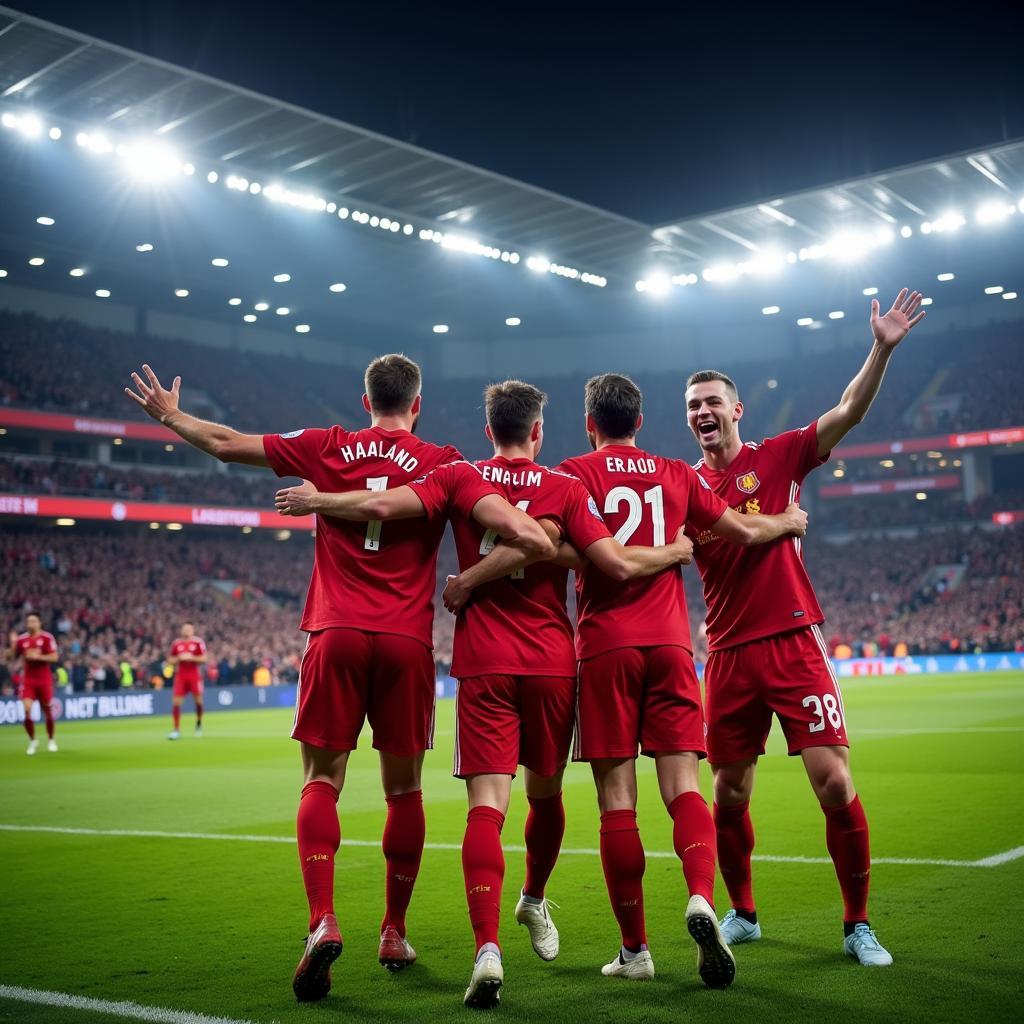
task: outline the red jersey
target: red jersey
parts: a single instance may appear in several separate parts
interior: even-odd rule
[[[578,477],[595,498],[616,540],[625,545],[659,546],[671,541],[686,522],[699,523],[703,529],[718,521],[727,507],[684,461],[660,457],[630,445],[607,445],[599,450],[566,460],[560,468]],[[590,564],[577,574],[577,656],[582,660],[619,648],[670,645],[692,649],[682,575],[678,566],[649,577],[618,583]]]
[[[175,658],[185,654],[196,656],[202,656],[206,654],[206,645],[202,638],[194,636],[190,639],[179,638],[174,641],[170,650],[170,657]],[[193,684],[197,683],[201,680],[202,664],[189,661],[179,661],[176,667],[176,679],[184,683]]]
[[[300,628],[310,633],[334,627],[408,636],[431,648],[436,559],[445,519],[353,522],[330,516],[317,516],[314,565]],[[438,466],[462,458],[453,446],[441,447],[422,440],[407,431],[371,427],[351,432],[335,425],[327,429],[307,429],[279,435],[264,435],[263,444],[268,461],[278,476],[301,476],[323,491],[383,490],[407,484]]]
[[[708,613],[706,626],[709,652],[823,622],[823,617],[803,562],[801,539],[788,536],[767,544],[745,547],[729,543],[706,530],[694,531],[695,559],[702,577]],[[779,514],[799,498],[801,484],[810,471],[826,462],[817,455],[817,422],[757,443],[747,442],[726,470],[711,470],[702,460],[694,467],[716,494],[743,514]]]
[[[37,650],[41,654],[53,654],[57,652],[56,640],[52,634],[43,630],[34,636],[26,632],[19,635],[15,644],[15,654],[23,659],[24,673],[23,682],[28,685],[48,684],[52,682],[52,662],[32,660],[25,657],[26,652],[31,649]]]
[[[452,674],[459,679],[482,675],[574,676],[576,671],[572,627],[566,608],[568,570],[546,560],[477,588],[471,601],[456,619],[453,648]],[[565,539],[581,552],[598,540],[611,536],[592,497],[579,480],[524,458],[511,460],[500,456],[474,463],[483,479],[508,500],[536,519],[549,518],[560,528]],[[464,572],[491,552],[497,540],[494,531],[487,530],[463,514],[452,520],[460,567]]]

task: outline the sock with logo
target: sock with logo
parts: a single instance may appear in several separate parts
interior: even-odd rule
[[[172,708],[172,714],[173,730],[178,731],[180,726],[181,710],[180,705],[174,705]]]
[[[714,804],[714,821],[716,828],[719,869],[728,891],[732,907],[745,919],[750,920],[755,911],[752,884],[751,857],[755,841],[753,826],[749,814],[749,801],[740,804],[730,805]]]
[[[526,871],[523,894],[533,900],[539,901],[544,898],[546,884],[556,864],[565,830],[565,817],[562,796],[560,792],[552,796],[543,798],[528,797],[530,808],[525,825]]]
[[[689,894],[703,896],[713,907],[714,899],[716,848],[715,825],[706,803],[699,792],[682,792],[668,807],[669,814],[673,820],[673,843],[675,851],[680,859]]]
[[[645,856],[634,810],[613,810],[601,814],[600,845],[601,859],[612,909],[620,927],[623,947],[630,952],[638,952],[646,943],[643,886]]]
[[[870,853],[868,824],[859,797],[855,797],[847,806],[836,808],[822,807],[826,820],[826,844],[834,865],[844,901],[844,921],[850,925],[868,921],[867,908],[870,874]]]
[[[333,897],[335,856],[340,846],[341,834],[337,810],[338,790],[329,782],[316,780],[306,784],[302,791],[296,821],[299,859],[310,912],[310,932],[314,929],[324,914],[334,914]]]
[[[381,928],[394,927],[404,939],[406,932],[406,915],[420,866],[425,838],[425,822],[421,790],[386,797],[388,809],[382,844],[386,865],[386,909]]]
[[[500,837],[505,815],[493,807],[478,806],[469,810],[462,848],[462,860],[469,915],[478,951],[488,942],[498,946],[501,895],[505,866]]]

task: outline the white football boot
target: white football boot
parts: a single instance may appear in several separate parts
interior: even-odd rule
[[[636,981],[645,981],[652,980],[655,975],[653,960],[649,950],[645,946],[641,951],[635,954],[631,954],[622,949],[611,962],[603,966],[601,970],[603,975],[607,977],[616,977]]]
[[[503,983],[503,968],[501,955],[493,945],[488,944],[477,955],[470,983],[464,995],[464,1005],[477,1009],[487,1009],[496,1006],[500,1001],[500,993]]]
[[[698,948],[697,966],[699,976],[708,988],[725,988],[732,984],[736,971],[735,959],[724,937],[713,908],[703,896],[695,895],[689,899],[686,911],[686,925]]]
[[[875,967],[891,966],[893,962],[893,957],[879,942],[874,932],[867,923],[858,923],[851,934],[844,939],[844,951],[846,955],[858,961],[862,966]]]
[[[38,746],[38,741],[35,739],[31,739],[26,750],[26,754],[30,756],[36,754]]]
[[[48,742],[47,748],[49,752],[57,752],[58,748],[57,744],[55,740],[51,738]]]
[[[720,923],[720,927],[724,938],[729,946],[756,941],[762,939],[760,923],[752,923],[739,916],[734,909],[730,909]]]
[[[558,955],[560,947],[558,931],[551,918],[548,910],[549,900],[543,899],[538,902],[527,901],[522,892],[514,911],[516,923],[527,927],[534,951],[542,960],[553,961]]]

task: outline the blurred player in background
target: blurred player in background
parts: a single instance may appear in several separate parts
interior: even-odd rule
[[[748,550],[722,543],[720,530],[698,528],[695,555],[704,583],[709,657],[705,673],[708,753],[714,774],[715,814],[720,865],[733,905],[721,924],[730,946],[761,938],[752,890],[751,859],[755,836],[748,810],[758,756],[764,753],[773,713],[780,719],[791,756],[799,753],[826,820],[826,840],[844,900],[844,947],[846,954],[866,966],[887,966],[893,961],[870,927],[867,910],[870,867],[868,824],[850,774],[846,723],[841,694],[819,626],[824,619],[803,563],[800,540]],[[872,349],[864,365],[845,390],[838,405],[807,426],[757,443],[742,443],[738,430],[744,408],[731,378],[714,370],[695,373],[687,380],[686,405],[688,423],[704,454],[695,469],[718,496],[754,521],[797,500],[804,477],[827,460],[832,449],[864,418],[881,384],[887,363],[897,345],[926,314],[918,311],[921,294],[903,289],[884,317],[875,299],[871,309]]]
[[[181,634],[172,644],[168,659],[175,669],[172,702],[172,714],[173,728],[167,738],[171,740],[179,740],[181,709],[186,695],[191,694],[194,701],[196,717],[195,735],[199,738],[202,734],[203,700],[203,688],[202,667],[207,661],[206,645],[202,638],[195,635],[195,625],[186,621],[181,628]]]
[[[644,579],[617,582],[584,563],[577,573],[578,620],[576,642],[579,672],[575,758],[591,763],[601,814],[600,849],[610,900],[622,934],[620,953],[602,969],[604,975],[642,981],[654,977],[653,961],[647,946],[642,881],[646,862],[637,824],[636,758],[638,751],[654,758],[661,795],[673,823],[673,840],[688,890],[686,925],[697,946],[698,973],[708,987],[726,987],[735,976],[735,962],[720,932],[714,909],[715,835],[712,817],[698,787],[698,760],[704,756],[704,724],[699,685],[693,663],[683,581],[678,568]],[[795,504],[755,521],[738,515],[713,494],[685,462],[655,456],[637,447],[636,434],[643,424],[641,391],[629,377],[607,374],[590,379],[585,386],[586,431],[594,451],[565,461],[560,468],[578,477],[593,495],[616,539],[626,545],[662,545],[688,522],[714,529],[738,545],[764,544],[786,534],[803,535],[807,517]]]
[[[40,615],[31,611],[25,618],[26,632],[19,634],[13,630],[9,636],[8,658],[12,659],[20,657],[23,663],[22,680],[19,695],[24,707],[24,726],[29,738],[26,754],[33,755],[37,752],[37,741],[35,737],[35,725],[31,717],[33,702],[38,701],[44,718],[50,752],[56,752],[58,748],[54,737],[55,729],[52,704],[53,696],[53,680],[52,665],[58,661],[57,645],[54,636],[43,629]]]
[[[464,879],[476,950],[471,981],[463,999],[466,1005],[483,1009],[498,1003],[504,976],[499,939],[500,908],[505,866],[500,836],[517,767],[523,764],[529,809],[525,830],[526,876],[515,911],[516,920],[527,927],[534,950],[543,960],[553,960],[559,953],[559,935],[548,911],[545,888],[558,857],[565,826],[561,783],[572,739],[576,685],[572,627],[566,608],[567,568],[546,557],[525,568],[534,558],[504,544],[458,501],[459,477],[477,475],[530,516],[546,522],[571,545],[567,557],[578,563],[578,552],[620,581],[654,573],[690,561],[692,546],[686,537],[656,548],[625,548],[611,537],[590,494],[577,479],[535,463],[543,444],[544,392],[526,383],[512,380],[485,389],[486,433],[496,450],[492,459],[443,467],[408,487],[384,494],[312,495],[308,487],[279,492],[278,509],[292,515],[311,511],[362,518],[418,513],[451,517],[462,575],[450,580],[444,596],[449,609],[461,608],[471,591],[473,598],[456,622],[452,671],[457,680],[455,776],[466,780],[469,810],[462,850]]]
[[[300,1002],[323,998],[331,989],[331,965],[342,952],[342,940],[334,910],[334,861],[341,840],[337,804],[348,762],[365,719],[371,723],[388,810],[382,845],[386,864],[386,906],[378,955],[381,964],[394,971],[415,963],[416,954],[406,937],[406,914],[420,866],[425,833],[421,781],[424,752],[432,746],[435,676],[431,649],[436,558],[445,520],[383,525],[379,521],[357,524],[320,516],[317,520],[313,574],[300,627],[310,633],[301,666],[293,737],[301,743],[305,780],[297,816],[298,853],[309,906],[309,936],[293,979],[293,989]],[[272,468],[279,476],[299,476],[326,491],[359,489],[377,492],[404,484],[439,466],[462,458],[456,449],[419,440],[413,435],[421,409],[421,375],[418,365],[398,353],[375,358],[366,370],[363,405],[371,420],[371,427],[349,432],[340,426],[264,435],[245,434],[189,415],[179,409],[180,376],[165,390],[148,364],[131,376],[138,390],[124,389],[146,412],[195,447],[224,461]],[[547,550],[553,546],[539,526],[486,489],[500,506],[488,524],[508,540]]]

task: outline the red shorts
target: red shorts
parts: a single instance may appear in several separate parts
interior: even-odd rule
[[[20,687],[20,699],[24,700],[37,701],[43,706],[52,703],[53,695],[52,679],[33,681],[24,680]]]
[[[699,684],[690,652],[680,646],[660,646],[617,649],[580,662],[574,761],[586,761],[637,757],[638,749],[645,755],[693,751],[704,757],[704,722]]]
[[[773,713],[778,717],[787,741],[790,756],[813,746],[848,746],[845,715],[840,691],[819,626],[815,626],[773,636],[710,653],[705,672],[709,757],[712,763],[727,763],[749,759],[764,753]]]
[[[369,720],[373,733],[373,747],[398,757],[413,757],[432,747],[436,685],[434,664],[430,648],[418,641],[404,636],[342,628],[331,628],[310,634],[300,667],[296,708],[292,737],[318,747],[342,751],[355,749],[365,719]]]
[[[456,693],[456,736],[453,774],[460,779],[479,774],[515,774],[520,764],[540,776],[553,777],[567,762],[572,740],[576,686],[575,677],[488,675],[459,679]]]
[[[201,701],[203,696],[203,682],[201,678],[194,680],[182,680],[176,674],[173,685],[173,697],[183,697],[190,693],[196,701]]]

